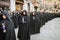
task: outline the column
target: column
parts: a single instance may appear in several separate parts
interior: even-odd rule
[[[24,0],[23,10],[26,10],[28,13],[28,4],[26,0]]]
[[[10,0],[10,9],[11,11],[15,11],[16,9],[15,4],[15,0]]]

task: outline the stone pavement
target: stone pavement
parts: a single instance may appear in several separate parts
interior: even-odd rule
[[[40,33],[35,35],[31,35],[31,40],[60,40],[60,18],[56,18],[52,20],[47,22],[45,25],[43,25],[42,29],[41,27],[41,32]]]
[[[60,40],[60,18],[56,18],[54,19],[53,19],[49,21],[46,23],[45,22],[45,26],[44,24],[42,28],[41,27],[40,33],[33,35],[31,35],[31,40]],[[17,36],[18,29],[19,28],[15,29],[16,35]],[[16,38],[17,40],[19,39],[17,38]]]

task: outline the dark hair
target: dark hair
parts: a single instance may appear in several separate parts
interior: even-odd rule
[[[1,14],[1,18],[3,19],[2,15],[3,16],[4,15],[7,17],[5,18],[9,20],[8,16],[9,18],[9,16],[7,12],[6,10],[6,12],[2,11]]]
[[[25,11],[25,15],[27,15],[27,11],[25,10],[24,9],[22,13],[24,13]]]
[[[23,12],[27,13],[26,9],[25,11],[24,9]]]

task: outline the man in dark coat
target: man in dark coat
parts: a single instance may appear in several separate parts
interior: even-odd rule
[[[2,26],[1,25],[2,29],[2,33],[3,33],[1,36],[5,35],[5,37],[2,37],[2,40],[16,40],[14,28],[14,26],[11,19],[10,18],[6,11],[3,11],[1,15],[0,16],[0,20],[1,18],[0,23]],[[3,26],[3,24],[4,24],[4,25]]]
[[[30,22],[29,16],[28,16],[26,11],[23,11],[23,12],[18,19],[19,28],[18,33],[18,39],[21,40],[30,40],[30,35],[29,28],[30,24],[29,26]]]

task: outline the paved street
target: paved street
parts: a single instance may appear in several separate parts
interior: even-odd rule
[[[60,40],[60,18],[56,18],[54,19],[50,21],[49,21],[44,25],[43,26],[41,29],[40,33],[39,34],[31,35],[31,40]],[[16,35],[18,30],[19,29],[16,29]],[[17,40],[18,40],[18,39],[17,38]]]

